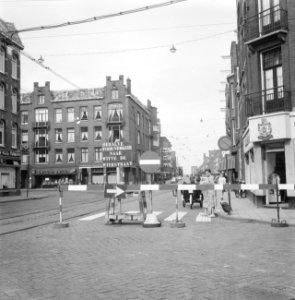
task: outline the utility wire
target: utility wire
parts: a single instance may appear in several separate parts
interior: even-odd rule
[[[21,51],[21,54],[29,59],[43,68],[52,73],[69,84],[78,89],[82,89],[81,88],[69,80],[67,79],[63,76],[53,70],[49,67],[44,65],[44,64],[27,53],[23,51]]]
[[[98,16],[86,19],[74,21],[70,21],[63,23],[50,25],[33,27],[21,29],[9,32],[12,34],[12,35],[18,33],[24,32],[35,31],[50,29],[59,28],[67,26],[75,25],[80,24],[92,22],[104,19],[126,15],[140,12],[152,9],[166,6],[179,3],[179,2],[188,1],[186,0],[171,0],[173,1],[165,2],[161,3],[147,6],[130,10],[120,12],[106,15]]]
[[[166,48],[171,46],[171,44],[165,44],[161,45],[147,47],[139,48],[128,49],[114,50],[107,51],[93,52],[75,53],[71,53],[51,54],[44,54],[44,57],[52,57],[73,56],[92,55],[109,54],[131,52],[149,50],[157,49],[162,48]],[[206,36],[199,38],[174,43],[174,45],[181,45],[195,42],[207,39],[226,34],[234,32],[233,28],[232,30],[224,32]]]
[[[92,32],[84,33],[63,34],[58,35],[38,36],[26,37],[22,37],[22,41],[24,39],[31,39],[48,38],[65,37],[80,36],[95,35],[106,34],[127,33],[137,32],[152,31],[166,30],[181,29],[191,28],[202,27],[213,26],[232,25],[236,23],[230,22],[227,23],[221,23],[205,24],[187,25],[181,26],[161,27],[146,28],[138,29],[117,30],[109,31]]]

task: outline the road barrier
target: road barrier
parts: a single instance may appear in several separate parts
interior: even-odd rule
[[[285,220],[280,220],[280,215],[279,198],[280,190],[295,190],[295,184],[279,184],[278,182],[275,184],[211,184],[143,184],[137,185],[133,184],[124,186],[124,192],[127,193],[138,191],[142,192],[147,191],[151,192],[154,191],[176,191],[177,194],[180,191],[206,190],[227,191],[247,190],[251,191],[264,190],[271,190],[276,191],[277,215],[277,219],[272,219],[271,224],[272,227],[287,227],[288,225]],[[87,191],[88,189],[93,190],[104,190],[104,185],[68,185],[68,191]],[[177,196],[176,197],[176,212],[178,211],[178,207]]]

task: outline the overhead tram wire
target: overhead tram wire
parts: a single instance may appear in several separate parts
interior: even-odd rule
[[[93,22],[104,19],[126,15],[140,12],[148,10],[162,7],[170,5],[177,4],[177,3],[186,1],[188,0],[171,0],[171,1],[159,3],[160,4],[155,4],[130,10],[123,11],[118,13],[109,14],[100,16],[96,16],[94,17],[81,20],[74,21],[70,21],[63,23],[50,25],[33,27],[21,29],[13,31],[10,32],[13,37],[13,34],[25,32],[36,31],[51,29],[59,28],[67,26],[77,25],[80,24]]]
[[[184,29],[200,27],[218,26],[225,25],[231,25],[236,24],[232,22],[228,22],[226,23],[217,23],[207,24],[185,25],[181,26],[159,27],[153,27],[149,28],[133,29],[120,30],[104,31],[93,32],[79,33],[73,33],[63,34],[39,36],[23,37],[22,36],[22,40],[25,39],[55,38],[64,37],[84,36],[93,35],[107,34],[126,33],[132,33],[141,32],[152,31],[167,30]]]
[[[91,55],[110,54],[140,51],[157,49],[162,48],[166,48],[171,46],[171,42],[170,44],[166,44],[154,46],[139,48],[128,49],[116,50],[105,51],[95,52],[74,53],[70,53],[52,54],[44,54],[44,57],[55,57],[74,56]],[[181,45],[195,42],[207,39],[226,34],[233,32],[233,30],[228,30],[230,31],[223,32],[194,39],[174,43],[174,45]]]
[[[21,54],[29,59],[43,68],[48,71],[52,73],[56,76],[58,77],[72,86],[78,89],[82,89],[81,88],[63,76],[53,70],[49,67],[44,65],[43,63],[38,61],[38,59],[36,59],[27,53],[23,51],[21,51]]]

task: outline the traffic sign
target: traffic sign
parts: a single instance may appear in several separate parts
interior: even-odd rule
[[[105,184],[104,197],[107,198],[115,197],[119,198],[123,198],[125,197],[125,193],[126,189],[125,185]]]
[[[231,146],[232,146],[232,142],[230,137],[226,136],[223,136],[219,138],[218,143],[219,149],[223,151],[227,151],[230,150]]]
[[[160,157],[156,152],[152,151],[146,151],[141,155],[139,163],[142,170],[147,173],[153,173],[157,172],[161,165],[161,161]]]

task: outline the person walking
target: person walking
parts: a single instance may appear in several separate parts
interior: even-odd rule
[[[208,190],[206,194],[206,196],[203,202],[203,206],[205,210],[205,215],[209,216],[210,217],[215,217],[215,205],[214,201],[215,191],[213,190]],[[207,184],[214,184],[214,178],[211,173],[211,171],[210,169],[206,169],[205,171],[205,175],[207,178]]]
[[[215,211],[218,212],[222,211],[221,207],[221,203],[223,200],[223,196],[225,191],[224,189],[222,190],[217,190],[216,193],[216,204]],[[220,175],[217,181],[217,184],[223,185],[226,184],[226,180],[225,176],[224,171],[221,171]]]

